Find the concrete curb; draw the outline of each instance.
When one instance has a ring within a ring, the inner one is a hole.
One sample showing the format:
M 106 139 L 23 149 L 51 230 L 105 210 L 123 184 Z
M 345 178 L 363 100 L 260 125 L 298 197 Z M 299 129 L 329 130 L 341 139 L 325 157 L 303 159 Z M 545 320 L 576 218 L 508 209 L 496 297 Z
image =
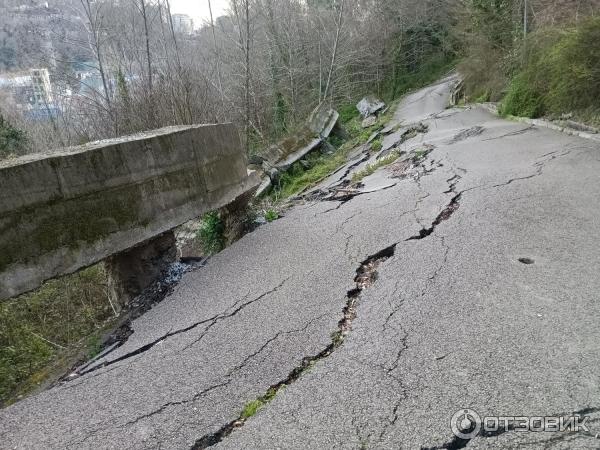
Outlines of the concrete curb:
M 571 128 L 558 125 L 546 119 L 532 119 L 524 117 L 512 116 L 507 116 L 506 119 L 529 124 L 550 129 L 573 136 L 575 136 L 597 142 L 600 142 L 600 134 L 582 131 Z M 474 106 L 482 107 L 493 114 L 500 116 L 496 105 L 492 103 L 475 103 Z

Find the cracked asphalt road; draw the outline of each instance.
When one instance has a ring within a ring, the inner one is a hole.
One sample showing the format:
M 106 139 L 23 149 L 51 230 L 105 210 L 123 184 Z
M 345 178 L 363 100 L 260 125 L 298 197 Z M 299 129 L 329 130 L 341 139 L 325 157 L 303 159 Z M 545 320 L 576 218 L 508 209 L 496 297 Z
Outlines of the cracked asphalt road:
M 170 297 L 133 323 L 134 333 L 126 343 L 81 377 L 0 411 L 0 448 L 143 448 L 186 449 L 238 418 L 244 406 L 284 379 L 308 357 L 317 355 L 330 345 L 344 313 L 357 269 L 368 257 L 396 244 L 394 255 L 379 265 L 377 279 L 357 298 L 356 315 L 342 345 L 317 362 L 250 419 L 214 446 L 218 448 L 375 448 L 598 448 L 600 428 L 600 257 L 600 144 L 551 131 L 500 119 L 479 108 L 446 109 L 451 78 L 406 97 L 396 112 L 394 121 L 405 124 L 422 121 L 430 130 L 398 145 L 402 151 L 431 147 L 420 175 L 394 180 L 386 167 L 364 179 L 364 194 L 343 203 L 313 201 L 291 209 L 283 219 L 262 227 L 212 259 L 206 267 L 186 275 Z M 588 410 L 591 433 L 505 433 L 459 442 L 453 439 L 449 421 L 456 411 L 469 407 L 483 415 L 536 416 L 567 414 Z M 384 147 L 398 143 L 402 129 L 385 137 Z M 534 260 L 534 264 L 521 264 L 522 257 Z

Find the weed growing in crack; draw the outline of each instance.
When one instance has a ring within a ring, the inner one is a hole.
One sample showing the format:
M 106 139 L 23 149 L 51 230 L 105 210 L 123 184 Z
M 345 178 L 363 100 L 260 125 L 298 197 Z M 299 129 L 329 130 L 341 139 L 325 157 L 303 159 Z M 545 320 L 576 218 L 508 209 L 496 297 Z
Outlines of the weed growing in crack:
M 242 409 L 241 418 L 242 420 L 246 420 L 251 417 L 255 415 L 258 411 L 260 409 L 264 406 L 264 404 L 260 399 L 256 399 L 246 404 L 243 410 Z
M 370 146 L 370 150 L 375 153 L 381 151 L 383 147 L 383 142 L 381 137 L 378 137 L 372 142 Z
M 383 158 L 379 159 L 376 163 L 368 165 L 366 168 L 359 171 L 353 174 L 352 179 L 352 183 L 357 183 L 361 182 L 364 178 L 371 175 L 381 168 L 389 165 L 393 163 L 400 157 L 402 153 L 398 151 L 394 151 L 390 153 L 390 154 Z
M 343 334 L 341 330 L 337 330 L 331 333 L 331 339 L 335 347 L 339 347 L 343 342 L 344 338 Z
M 415 158 L 417 162 L 423 159 L 429 152 L 427 150 L 421 149 L 423 150 L 418 150 L 414 152 Z
M 280 385 L 282 386 L 273 387 L 268 390 L 266 394 L 246 404 L 240 416 L 240 421 L 245 421 L 255 415 L 261 409 L 275 398 L 279 390 L 283 389 L 284 385 Z

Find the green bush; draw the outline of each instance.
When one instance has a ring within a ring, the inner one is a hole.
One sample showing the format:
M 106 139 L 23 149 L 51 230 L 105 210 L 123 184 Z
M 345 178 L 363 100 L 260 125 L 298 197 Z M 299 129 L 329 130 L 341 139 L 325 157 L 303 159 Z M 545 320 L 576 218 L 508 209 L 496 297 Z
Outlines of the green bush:
M 600 18 L 595 17 L 571 27 L 549 27 L 532 32 L 526 39 L 515 39 L 513 46 L 502 51 L 490 47 L 483 41 L 470 50 L 468 57 L 459 67 L 465 77 L 467 95 L 472 99 L 484 94 L 493 101 L 505 94 L 500 104 L 500 112 L 505 115 L 536 117 L 544 115 L 559 115 L 563 113 L 574 113 L 576 117 L 592 118 L 600 116 L 600 69 Z
M 543 100 L 542 96 L 523 75 L 518 75 L 511 82 L 508 92 L 502 102 L 499 109 L 500 114 L 506 116 L 508 115 L 534 118 L 539 116 L 544 112 L 543 104 Z
M 346 104 L 339 107 L 338 110 L 340 116 L 340 120 L 342 123 L 346 123 L 359 116 L 359 112 L 355 104 Z
M 600 109 L 600 34 L 600 17 L 585 22 L 579 27 L 567 29 L 560 33 L 558 40 L 550 46 L 542 50 L 541 57 L 530 66 L 528 70 L 535 70 L 538 75 L 538 85 L 540 92 L 544 94 L 545 103 L 549 113 L 558 113 L 572 111 L 579 111 L 591 108 Z
M 214 211 L 204 215 L 202 219 L 200 227 L 198 231 L 197 236 L 202 246 L 203 250 L 206 255 L 213 255 L 223 250 L 225 243 L 224 232 L 225 230 L 224 225 L 220 217 L 218 212 Z
M 27 142 L 27 138 L 25 132 L 16 128 L 12 125 L 0 114 L 0 158 L 22 153 L 26 146 Z

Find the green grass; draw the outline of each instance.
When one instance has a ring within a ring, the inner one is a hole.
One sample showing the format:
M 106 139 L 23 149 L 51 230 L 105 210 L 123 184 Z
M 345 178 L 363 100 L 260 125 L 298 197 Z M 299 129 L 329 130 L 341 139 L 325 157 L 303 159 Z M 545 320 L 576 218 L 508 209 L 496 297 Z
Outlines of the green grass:
M 377 137 L 371 144 L 371 151 L 374 152 L 380 152 L 383 146 L 383 140 L 381 137 Z
M 280 218 L 278 212 L 272 209 L 268 209 L 265 214 L 265 218 L 267 221 L 268 222 L 273 222 Z
M 424 156 L 426 156 L 428 152 L 425 150 L 418 150 L 414 152 L 415 157 L 417 160 L 421 160 Z
M 371 175 L 381 168 L 389 165 L 396 161 L 401 155 L 399 151 L 394 151 L 390 153 L 390 154 L 383 158 L 379 159 L 376 163 L 368 165 L 367 167 L 353 174 L 352 179 L 353 183 L 358 183 L 362 181 L 366 177 Z
M 338 108 L 338 112 L 340 115 L 340 121 L 345 124 L 358 117 L 360 113 L 359 112 L 356 107 L 357 102 L 355 103 L 350 103 L 342 105 Z
M 202 219 L 200 227 L 197 233 L 197 237 L 202 247 L 204 253 L 208 256 L 213 255 L 223 250 L 225 243 L 225 236 L 224 238 L 225 227 L 223 221 L 222 221 L 218 212 L 214 211 L 212 212 L 206 213 Z
M 97 265 L 72 275 L 48 282 L 34 292 L 0 303 L 0 406 L 13 403 L 19 396 L 26 395 L 45 382 L 50 377 L 63 375 L 78 359 L 93 356 L 101 350 L 101 335 L 113 325 L 116 317 L 107 294 L 107 286 L 106 275 L 102 266 Z
M 304 171 L 298 171 L 294 173 L 286 173 L 281 176 L 278 188 L 272 194 L 279 200 L 288 198 L 298 194 L 302 191 L 316 184 L 343 165 L 346 161 L 347 152 L 340 149 L 333 155 L 320 157 L 312 168 Z
M 23 153 L 28 142 L 27 136 L 25 132 L 15 127 L 10 123 L 0 114 L 0 159 L 5 158 Z
M 245 420 L 255 415 L 258 411 L 260 409 L 264 406 L 264 402 L 263 402 L 259 399 L 252 401 L 245 405 L 241 415 L 240 417 Z
M 240 416 L 240 419 L 244 421 L 254 416 L 257 412 L 274 399 L 279 391 L 283 386 L 278 387 L 270 388 L 266 394 L 254 400 L 247 403 L 244 407 Z

